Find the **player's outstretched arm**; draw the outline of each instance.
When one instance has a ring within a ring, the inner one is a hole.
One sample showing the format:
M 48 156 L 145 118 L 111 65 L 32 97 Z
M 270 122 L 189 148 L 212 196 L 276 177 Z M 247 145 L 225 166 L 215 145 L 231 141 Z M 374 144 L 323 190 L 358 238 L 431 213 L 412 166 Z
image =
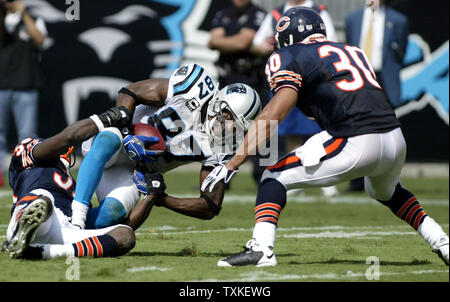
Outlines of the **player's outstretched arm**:
M 166 187 L 163 176 L 159 173 L 155 172 L 149 172 L 147 168 L 143 165 L 137 167 L 133 175 L 133 179 L 139 191 L 145 195 L 144 199 L 138 203 L 136 207 L 132 210 L 128 218 L 121 223 L 128 224 L 134 231 L 142 225 L 149 215 L 154 204 L 166 196 L 165 191 Z
M 131 212 L 128 218 L 127 217 L 125 221 L 121 222 L 129 226 L 134 230 L 138 229 L 145 221 L 148 217 L 155 202 L 159 197 L 158 197 L 154 195 L 148 195 L 142 200 L 141 200 Z
M 116 106 L 124 106 L 133 113 L 136 106 L 140 104 L 159 107 L 163 105 L 167 97 L 169 83 L 169 79 L 149 79 L 132 83 L 125 87 L 120 90 L 117 99 Z
M 162 197 L 161 200 L 154 205 L 163 206 L 171 210 L 184 215 L 206 220 L 208 220 L 219 214 L 223 200 L 225 189 L 225 185 L 223 181 L 217 184 L 212 192 L 201 192 L 200 198 L 178 198 L 171 196 Z M 211 167 L 202 166 L 200 173 L 200 186 L 212 169 Z
M 298 94 L 294 89 L 288 88 L 280 88 L 269 103 L 265 107 L 255 120 L 245 137 L 243 142 L 235 154 L 225 166 L 230 170 L 234 170 L 239 168 L 239 166 L 245 162 L 249 154 L 254 154 L 255 150 L 257 150 L 258 146 L 266 146 L 266 140 L 270 138 L 271 125 L 270 121 L 275 121 L 282 122 L 295 105 L 297 101 Z
M 255 150 L 257 150 L 258 146 L 265 146 L 271 134 L 271 121 L 276 121 L 281 122 L 283 120 L 296 104 L 298 95 L 296 90 L 289 88 L 282 88 L 276 92 L 276 93 L 270 102 L 265 107 L 251 125 L 245 137 L 243 142 L 239 147 L 234 156 L 224 165 L 217 166 L 212 172 L 208 174 L 204 182 L 201 187 L 201 191 L 206 192 L 214 191 L 216 184 L 223 181 L 228 182 L 238 169 L 246 160 L 250 154 L 254 154 Z
M 81 140 L 86 139 L 94 135 L 99 131 L 94 121 L 88 118 L 79 121 L 67 127 L 61 132 L 45 140 L 40 144 L 35 147 L 33 151 L 33 155 L 34 159 L 38 162 L 42 162 L 51 161 L 58 158 L 62 154 L 67 151 L 67 148 L 73 144 Z
M 98 133 L 98 131 L 105 127 L 122 127 L 128 125 L 131 119 L 131 115 L 127 109 L 123 107 L 113 107 L 98 115 L 94 115 L 90 117 L 76 122 L 68 126 L 61 132 L 45 140 L 33 149 L 33 158 L 38 162 L 42 162 L 51 161 L 58 158 L 62 154 L 66 152 L 68 147 L 89 138 Z

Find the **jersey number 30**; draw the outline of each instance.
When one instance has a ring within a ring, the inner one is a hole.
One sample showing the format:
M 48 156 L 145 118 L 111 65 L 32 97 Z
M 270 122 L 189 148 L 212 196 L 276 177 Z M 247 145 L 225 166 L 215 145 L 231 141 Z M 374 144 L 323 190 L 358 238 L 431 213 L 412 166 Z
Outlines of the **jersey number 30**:
M 334 63 L 334 67 L 338 72 L 345 71 L 349 71 L 354 79 L 351 82 L 346 79 L 342 80 L 336 83 L 336 86 L 343 91 L 356 91 L 363 87 L 365 82 L 361 74 L 374 86 L 381 89 L 379 84 L 374 77 L 374 72 L 370 64 L 367 63 L 368 61 L 366 56 L 362 50 L 353 46 L 345 46 L 345 52 L 343 49 L 330 45 L 324 45 L 318 49 L 320 58 L 324 58 L 329 56 L 333 53 L 337 54 L 340 60 Z M 356 65 L 357 66 L 352 65 L 349 55 L 352 58 Z M 362 61 L 361 56 L 368 67 Z M 358 54 L 359 53 L 361 57 Z

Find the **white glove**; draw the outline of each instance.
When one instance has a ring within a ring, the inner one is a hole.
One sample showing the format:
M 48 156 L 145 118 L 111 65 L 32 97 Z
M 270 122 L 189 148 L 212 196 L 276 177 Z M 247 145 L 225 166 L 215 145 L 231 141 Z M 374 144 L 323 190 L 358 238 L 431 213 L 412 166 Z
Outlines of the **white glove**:
M 72 225 L 79 227 L 80 229 L 84 229 L 85 227 L 85 223 L 87 215 L 89 208 L 88 206 L 80 202 L 74 200 L 72 203 L 72 216 L 71 221 Z
M 233 171 L 228 170 L 224 164 L 220 164 L 212 170 L 204 180 L 201 187 L 201 191 L 205 192 L 209 187 L 209 192 L 212 192 L 216 184 L 222 180 L 226 183 L 227 183 L 231 180 L 232 176 L 238 172 L 238 170 L 231 170 Z

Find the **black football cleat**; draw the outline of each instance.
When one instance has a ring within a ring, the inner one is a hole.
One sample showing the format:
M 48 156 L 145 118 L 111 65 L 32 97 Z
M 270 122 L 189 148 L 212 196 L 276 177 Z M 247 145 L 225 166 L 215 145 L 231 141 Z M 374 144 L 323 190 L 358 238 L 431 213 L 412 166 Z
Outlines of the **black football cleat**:
M 47 198 L 43 196 L 35 200 L 24 209 L 19 219 L 16 231 L 8 246 L 8 250 L 12 258 L 24 258 L 30 256 L 26 252 L 29 247 L 30 242 L 33 240 L 37 229 L 50 215 L 52 208 L 52 202 Z M 34 249 L 31 246 L 30 249 Z M 31 251 L 32 254 L 35 254 Z
M 259 247 L 252 238 L 247 244 L 243 252 L 225 258 L 218 261 L 217 265 L 221 267 L 246 266 L 244 265 L 254 265 L 258 267 L 271 266 L 276 266 L 277 264 L 276 258 L 273 252 L 273 247 Z

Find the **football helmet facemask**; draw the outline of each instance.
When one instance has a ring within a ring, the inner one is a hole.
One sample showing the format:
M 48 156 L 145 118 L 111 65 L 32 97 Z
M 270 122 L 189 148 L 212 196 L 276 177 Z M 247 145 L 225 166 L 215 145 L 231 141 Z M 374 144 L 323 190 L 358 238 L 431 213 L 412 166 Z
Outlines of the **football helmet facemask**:
M 236 83 L 223 87 L 210 102 L 207 109 L 207 115 L 206 128 L 207 132 L 214 142 L 220 146 L 233 147 L 234 150 L 237 143 L 242 141 L 251 123 L 256 117 L 260 113 L 262 105 L 258 94 L 254 89 L 247 85 L 242 83 Z

